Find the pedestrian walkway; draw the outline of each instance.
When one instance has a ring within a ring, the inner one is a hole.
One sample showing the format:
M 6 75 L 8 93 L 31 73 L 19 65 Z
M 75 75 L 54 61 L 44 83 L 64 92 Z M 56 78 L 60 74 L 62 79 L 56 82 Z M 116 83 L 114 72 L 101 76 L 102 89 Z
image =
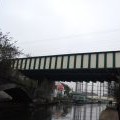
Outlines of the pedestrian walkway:
M 107 109 L 101 112 L 100 117 L 100 119 L 98 120 L 119 120 L 118 114 L 117 110 L 111 109 L 107 108 L 109 109 Z

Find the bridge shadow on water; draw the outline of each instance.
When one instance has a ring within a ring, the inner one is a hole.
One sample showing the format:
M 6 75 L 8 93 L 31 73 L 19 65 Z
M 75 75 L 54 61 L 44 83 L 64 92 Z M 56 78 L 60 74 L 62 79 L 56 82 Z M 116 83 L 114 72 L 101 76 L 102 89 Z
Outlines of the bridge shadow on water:
M 15 104 L 14 107 L 11 107 L 1 108 L 0 117 L 1 120 L 99 120 L 99 114 L 105 109 L 106 105 L 100 104 L 102 105 L 94 104 L 89 104 L 85 105 L 75 105 L 77 106 L 69 105 L 65 105 L 49 106 L 40 106 L 35 108 L 31 108 L 27 107 L 24 105 L 17 105 L 17 108 Z

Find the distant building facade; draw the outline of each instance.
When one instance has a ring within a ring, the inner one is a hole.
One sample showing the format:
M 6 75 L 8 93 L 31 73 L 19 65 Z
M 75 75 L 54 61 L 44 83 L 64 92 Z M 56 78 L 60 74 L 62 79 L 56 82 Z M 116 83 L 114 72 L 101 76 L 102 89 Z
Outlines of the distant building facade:
M 65 92 L 64 87 L 64 85 L 60 82 L 55 82 L 55 86 L 53 96 L 56 97 L 63 97 L 64 95 L 64 90 Z

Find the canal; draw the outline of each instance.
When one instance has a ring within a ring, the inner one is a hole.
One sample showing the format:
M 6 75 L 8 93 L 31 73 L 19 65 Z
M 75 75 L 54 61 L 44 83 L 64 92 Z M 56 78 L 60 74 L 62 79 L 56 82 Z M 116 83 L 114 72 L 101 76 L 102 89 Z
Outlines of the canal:
M 35 109 L 20 108 L 22 109 L 17 108 L 13 109 L 14 108 L 10 109 L 1 110 L 0 115 L 0 119 L 9 120 L 99 120 L 99 115 L 103 109 L 104 110 L 106 107 L 106 105 L 104 104 L 87 104 L 85 105 L 60 105 L 48 107 L 47 106 L 34 108 Z

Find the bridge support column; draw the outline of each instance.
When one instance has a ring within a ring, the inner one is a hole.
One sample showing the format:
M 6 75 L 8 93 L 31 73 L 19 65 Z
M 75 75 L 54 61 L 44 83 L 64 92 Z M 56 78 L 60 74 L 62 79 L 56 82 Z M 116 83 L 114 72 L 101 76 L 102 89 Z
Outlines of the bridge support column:
M 100 81 L 100 101 L 101 99 L 102 93 L 101 95 L 102 85 Z
M 44 80 L 38 80 L 38 85 L 35 91 L 35 96 L 34 94 L 36 100 L 37 99 L 38 99 L 43 102 L 48 102 L 52 100 L 53 96 L 53 94 L 54 82 L 46 79 L 42 79 Z
M 85 88 L 86 100 L 87 98 L 88 88 L 88 84 L 89 83 L 85 82 Z
M 91 89 L 92 97 L 92 104 L 93 102 L 93 93 L 94 87 L 94 83 L 92 81 L 92 91 Z

